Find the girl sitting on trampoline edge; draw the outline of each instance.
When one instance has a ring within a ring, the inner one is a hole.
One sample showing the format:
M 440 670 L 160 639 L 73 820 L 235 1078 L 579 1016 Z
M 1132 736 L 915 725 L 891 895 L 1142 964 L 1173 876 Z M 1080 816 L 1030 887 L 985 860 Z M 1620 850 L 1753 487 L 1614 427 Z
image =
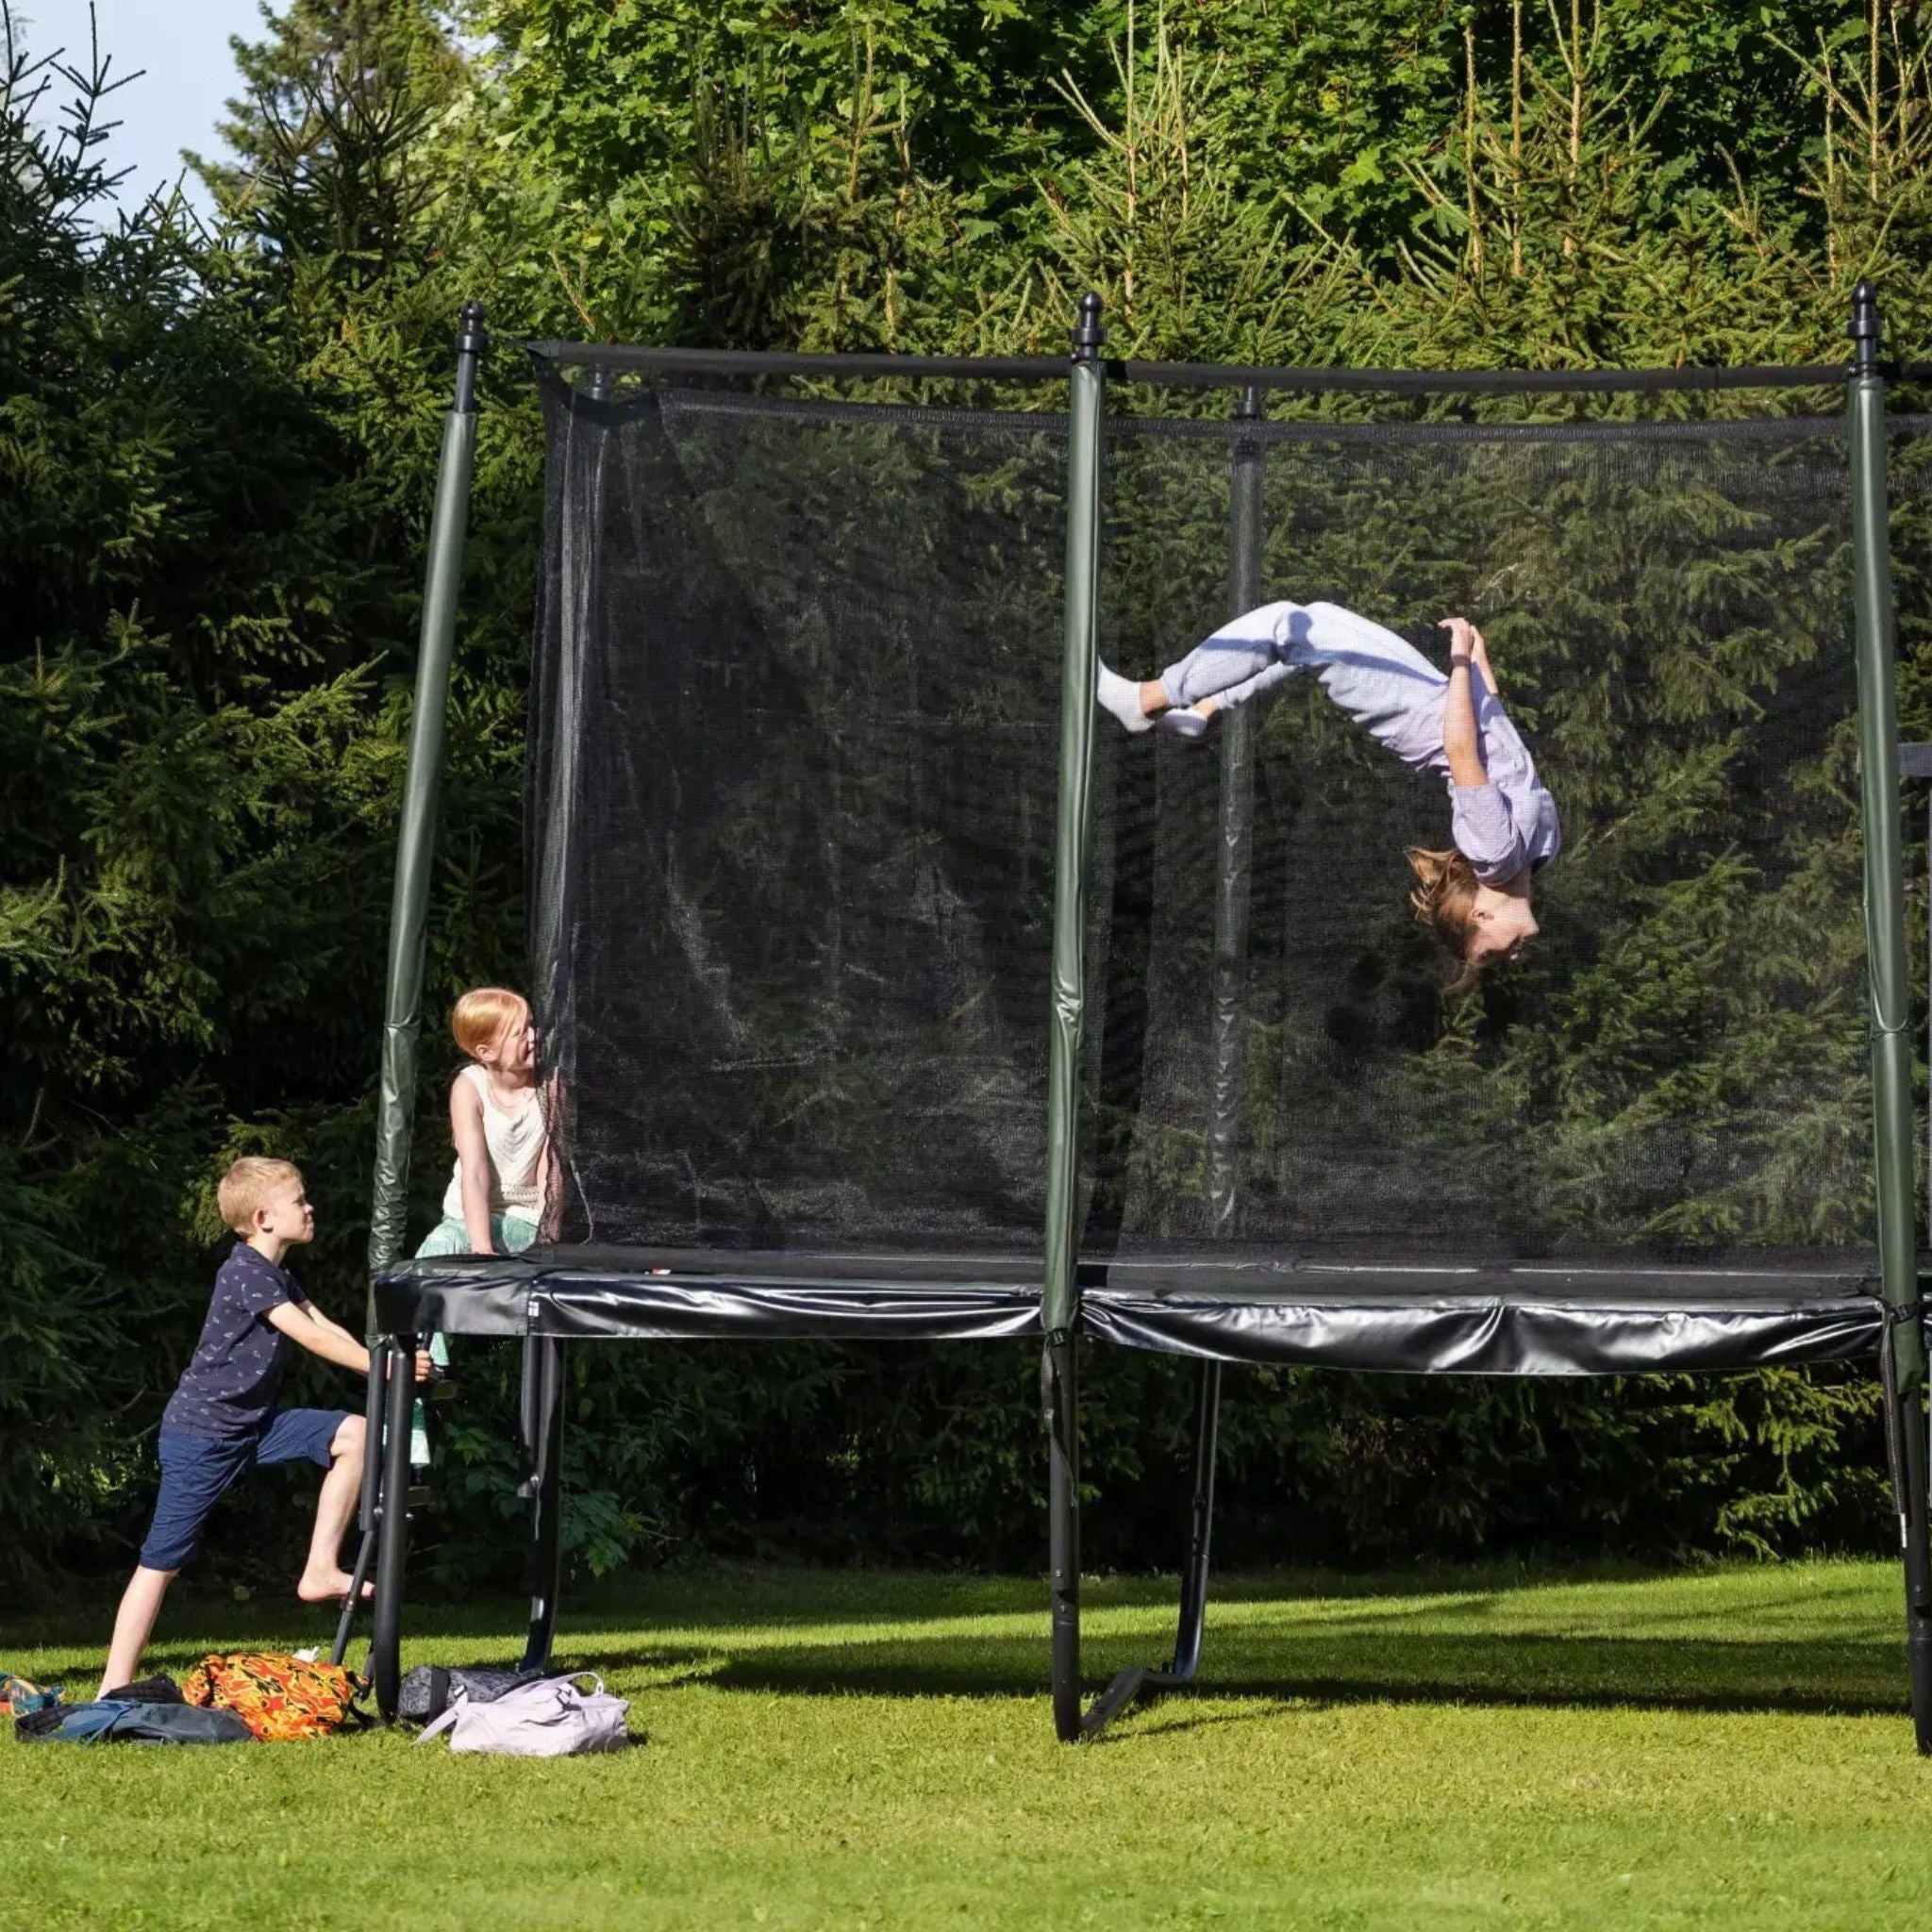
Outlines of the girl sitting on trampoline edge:
M 1561 848 L 1557 811 L 1519 734 L 1504 711 L 1481 633 L 1464 617 L 1441 620 L 1450 638 L 1450 670 L 1446 676 L 1398 635 L 1335 604 L 1278 602 L 1247 612 L 1220 628 L 1158 678 L 1138 685 L 1101 665 L 1097 701 L 1132 733 L 1158 727 L 1193 740 L 1205 735 L 1214 715 L 1263 696 L 1297 672 L 1313 672 L 1334 702 L 1407 765 L 1446 777 L 1452 805 L 1452 849 L 1407 851 L 1418 882 L 1410 896 L 1417 915 L 1463 965 L 1450 991 L 1463 991 L 1495 959 L 1513 958 L 1540 928 L 1531 907 L 1531 879 Z
M 521 993 L 486 985 L 462 993 L 452 1011 L 452 1035 L 469 1061 L 452 1082 L 449 1109 L 456 1161 L 442 1205 L 442 1217 L 416 1251 L 418 1257 L 520 1253 L 536 1241 L 543 1208 L 547 1176 L 547 1124 L 544 1095 L 537 1084 L 535 1030 L 530 1008 Z M 430 1459 L 423 1403 L 418 1401 L 412 1415 L 410 1460 L 413 1468 L 426 1467 Z M 448 1341 L 440 1333 L 429 1337 L 429 1353 L 438 1370 L 449 1365 Z
M 517 1253 L 533 1244 L 543 1206 L 547 1141 L 544 1098 L 536 1082 L 535 1032 L 530 1007 L 521 994 L 501 987 L 479 987 L 463 993 L 452 1011 L 451 1031 L 469 1062 L 455 1078 L 450 1092 L 450 1121 L 456 1158 L 440 1222 L 417 1251 L 418 1257 Z

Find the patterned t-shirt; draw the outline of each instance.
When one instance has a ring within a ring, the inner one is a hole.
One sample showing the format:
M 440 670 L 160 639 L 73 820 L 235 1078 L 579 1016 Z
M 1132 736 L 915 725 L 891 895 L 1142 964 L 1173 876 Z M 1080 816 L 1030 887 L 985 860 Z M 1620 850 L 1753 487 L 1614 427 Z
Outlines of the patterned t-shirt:
M 162 1427 L 208 1439 L 256 1434 L 273 1413 L 290 1346 L 288 1340 L 268 1319 L 271 1310 L 285 1304 L 307 1307 L 307 1298 L 291 1274 L 240 1241 L 218 1272 L 208 1311 L 195 1352 L 164 1412 Z

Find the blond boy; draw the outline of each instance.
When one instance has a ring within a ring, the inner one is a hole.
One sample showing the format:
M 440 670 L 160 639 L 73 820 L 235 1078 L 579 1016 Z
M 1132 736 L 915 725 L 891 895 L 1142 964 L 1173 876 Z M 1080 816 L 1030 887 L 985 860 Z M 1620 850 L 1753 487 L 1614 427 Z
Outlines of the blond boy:
M 295 1589 L 307 1603 L 344 1598 L 352 1581 L 340 1563 L 340 1545 L 357 1504 L 364 1456 L 364 1418 L 341 1409 L 277 1408 L 276 1398 L 291 1341 L 341 1367 L 365 1375 L 371 1362 L 366 1345 L 316 1308 L 283 1264 L 289 1250 L 312 1240 L 315 1221 L 300 1171 L 285 1160 L 246 1156 L 230 1166 L 217 1191 L 223 1221 L 240 1239 L 219 1271 L 199 1343 L 163 1415 L 159 1436 L 161 1479 L 154 1521 L 118 1609 L 101 1691 L 131 1683 L 169 1584 L 197 1549 L 206 1521 L 222 1495 L 250 1467 L 307 1460 L 325 1469 L 306 1565 Z M 417 1380 L 428 1374 L 427 1357 L 417 1357 Z

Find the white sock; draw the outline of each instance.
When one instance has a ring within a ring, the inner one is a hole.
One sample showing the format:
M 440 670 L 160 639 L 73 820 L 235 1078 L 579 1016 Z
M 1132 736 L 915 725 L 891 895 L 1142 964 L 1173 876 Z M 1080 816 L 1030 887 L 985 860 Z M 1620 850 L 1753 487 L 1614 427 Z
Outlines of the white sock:
M 1191 708 L 1174 708 L 1161 713 L 1156 721 L 1161 729 L 1187 740 L 1199 740 L 1208 730 L 1212 718 Z
M 1098 668 L 1096 695 L 1099 705 L 1112 715 L 1131 733 L 1145 732 L 1155 721 L 1141 709 L 1138 684 L 1112 672 L 1102 662 Z

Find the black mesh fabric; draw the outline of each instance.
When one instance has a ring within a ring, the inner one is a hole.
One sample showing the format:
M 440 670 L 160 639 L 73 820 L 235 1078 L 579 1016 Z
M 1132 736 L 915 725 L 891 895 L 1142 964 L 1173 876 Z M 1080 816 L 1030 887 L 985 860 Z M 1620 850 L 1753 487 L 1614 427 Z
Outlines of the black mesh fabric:
M 1248 922 L 1238 951 L 1233 1016 L 1241 1047 L 1232 1202 L 1215 1211 L 1206 1184 L 1221 774 L 1215 747 L 1103 736 L 1100 824 L 1107 964 L 1095 980 L 1104 1037 L 1095 1123 L 1099 1182 L 1089 1251 L 1409 1256 L 1453 1262 L 1595 1253 L 1717 1258 L 1730 1249 L 1858 1248 L 1872 1226 L 1845 454 L 1836 424 L 1264 433 L 1263 595 L 1339 602 L 1376 618 L 1442 662 L 1438 617 L 1471 612 L 1488 632 L 1502 693 L 1562 809 L 1566 848 L 1536 891 L 1543 936 L 1473 1000 L 1444 1003 L 1442 957 L 1408 911 L 1407 845 L 1448 845 L 1447 796 L 1378 748 L 1307 679 L 1295 679 L 1255 723 Z M 1105 630 L 1122 668 L 1146 675 L 1212 621 L 1224 591 L 1227 440 L 1170 431 L 1120 439 L 1114 469 Z
M 1567 849 L 1537 891 L 1544 936 L 1469 1001 L 1444 1002 L 1442 962 L 1407 908 L 1406 844 L 1447 845 L 1448 802 L 1296 679 L 1253 726 L 1244 920 L 1216 919 L 1226 846 L 1225 730 L 1194 746 L 1099 724 L 1090 913 L 1085 1259 L 1402 1257 L 1448 1261 L 1861 1252 L 1871 1223 L 1844 444 L 1836 423 L 1353 426 L 1114 420 L 1109 431 L 1102 651 L 1121 671 L 1149 675 L 1226 616 L 1233 468 L 1260 465 L 1262 595 L 1347 604 L 1442 657 L 1433 619 L 1463 610 L 1488 631 L 1505 696 L 1562 808 Z M 601 398 L 546 375 L 550 499 L 530 729 L 531 979 L 557 1096 L 560 1245 L 872 1257 L 885 1277 L 947 1256 L 1040 1251 L 1065 458 L 1058 417 L 790 402 L 678 387 Z M 1228 1169 L 1209 1187 L 1217 1112 Z M 1217 942 L 1224 1074 L 1216 1100 Z
M 1051 911 L 1064 457 L 1054 421 L 880 412 L 844 415 L 675 390 L 612 403 L 550 387 L 550 525 L 532 722 L 533 973 L 539 1019 L 561 1086 L 562 1241 L 674 1247 L 937 1252 L 1038 1247 L 1043 1198 L 1046 969 Z

